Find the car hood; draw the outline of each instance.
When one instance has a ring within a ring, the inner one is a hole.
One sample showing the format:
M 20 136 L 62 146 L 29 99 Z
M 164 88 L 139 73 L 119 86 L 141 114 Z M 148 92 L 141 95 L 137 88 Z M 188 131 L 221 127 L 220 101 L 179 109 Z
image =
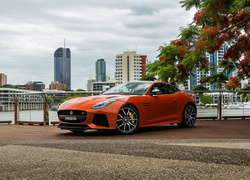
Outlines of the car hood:
M 114 99 L 116 100 L 125 101 L 131 96 L 127 95 L 97 95 L 99 96 L 94 96 L 86 97 L 76 98 L 68 100 L 65 104 L 69 105 L 71 104 L 78 105 L 76 104 L 83 105 L 83 104 L 90 105 L 96 105 L 97 103 L 109 100 L 114 100 Z

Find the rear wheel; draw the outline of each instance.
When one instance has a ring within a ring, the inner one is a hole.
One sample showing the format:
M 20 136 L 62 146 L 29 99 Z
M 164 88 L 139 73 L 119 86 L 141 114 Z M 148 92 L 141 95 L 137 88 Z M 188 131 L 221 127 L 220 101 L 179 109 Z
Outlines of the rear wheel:
M 132 134 L 137 130 L 139 123 L 139 114 L 137 110 L 132 106 L 128 105 L 122 107 L 119 112 L 118 114 L 117 121 L 117 131 L 122 134 Z
M 188 104 L 184 109 L 182 117 L 182 123 L 178 123 L 178 126 L 184 128 L 190 128 L 194 126 L 196 121 L 196 109 L 194 105 L 190 104 Z

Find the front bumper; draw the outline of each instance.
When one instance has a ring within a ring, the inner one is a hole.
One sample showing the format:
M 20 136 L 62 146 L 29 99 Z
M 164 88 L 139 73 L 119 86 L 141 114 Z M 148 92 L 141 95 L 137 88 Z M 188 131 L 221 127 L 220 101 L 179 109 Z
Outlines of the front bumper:
M 62 129 L 60 130 L 64 130 L 77 131 L 84 131 L 90 129 L 89 127 L 85 125 L 73 124 L 61 124 L 57 127 L 60 128 Z

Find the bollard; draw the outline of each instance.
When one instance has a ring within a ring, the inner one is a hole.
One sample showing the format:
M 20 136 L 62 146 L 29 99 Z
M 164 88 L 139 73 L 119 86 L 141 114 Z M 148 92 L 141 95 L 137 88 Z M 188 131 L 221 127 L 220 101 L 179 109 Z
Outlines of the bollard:
M 46 95 L 44 94 L 42 94 L 43 100 L 44 100 L 43 105 L 43 111 L 44 119 L 43 117 L 44 121 L 44 125 L 49 125 L 49 114 L 47 106 L 47 102 Z

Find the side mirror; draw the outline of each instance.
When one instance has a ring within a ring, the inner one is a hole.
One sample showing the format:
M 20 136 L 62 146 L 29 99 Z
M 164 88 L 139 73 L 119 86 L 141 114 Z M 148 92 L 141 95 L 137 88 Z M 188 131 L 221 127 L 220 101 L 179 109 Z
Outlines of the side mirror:
M 151 95 L 159 95 L 163 93 L 158 89 L 154 89 L 153 91 L 152 89 Z

